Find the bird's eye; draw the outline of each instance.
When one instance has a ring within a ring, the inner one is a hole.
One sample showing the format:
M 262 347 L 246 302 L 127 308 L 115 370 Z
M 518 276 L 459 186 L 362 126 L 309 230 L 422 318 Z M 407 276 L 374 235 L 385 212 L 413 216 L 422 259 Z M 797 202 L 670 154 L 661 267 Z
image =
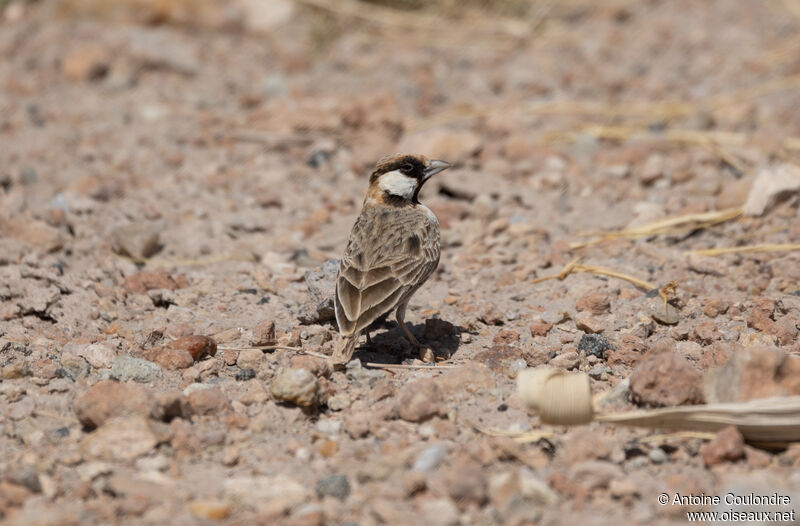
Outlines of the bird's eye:
M 413 165 L 409 163 L 405 163 L 400 167 L 401 172 L 408 174 L 412 172 L 413 170 Z

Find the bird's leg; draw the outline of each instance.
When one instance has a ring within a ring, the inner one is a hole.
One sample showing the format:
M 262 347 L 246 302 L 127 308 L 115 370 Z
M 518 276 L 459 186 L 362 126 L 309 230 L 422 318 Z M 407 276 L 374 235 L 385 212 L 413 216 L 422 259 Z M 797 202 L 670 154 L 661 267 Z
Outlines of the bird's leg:
M 406 325 L 404 321 L 405 314 L 407 303 L 403 303 L 397 307 L 396 315 L 396 319 L 400 327 L 403 331 L 406 337 L 410 343 L 412 347 L 416 348 L 420 348 L 420 343 L 414 336 Z
M 435 361 L 435 357 L 433 351 L 428 347 L 421 344 L 414 336 L 404 322 L 405 313 L 407 305 L 407 302 L 397 306 L 396 316 L 396 320 L 403 331 L 412 347 L 418 352 L 421 360 L 427 362 L 431 362 Z

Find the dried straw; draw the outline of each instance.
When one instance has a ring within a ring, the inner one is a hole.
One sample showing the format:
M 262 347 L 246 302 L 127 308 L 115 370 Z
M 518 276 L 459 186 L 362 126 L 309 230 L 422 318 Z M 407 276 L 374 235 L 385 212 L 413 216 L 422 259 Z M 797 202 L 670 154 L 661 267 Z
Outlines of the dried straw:
M 562 280 L 572 273 L 584 272 L 625 280 L 640 288 L 648 291 L 657 288 L 654 284 L 620 272 L 605 267 L 584 265 L 578 263 L 581 258 L 576 258 L 568 263 L 558 274 L 537 278 L 530 282 L 534 284 L 549 280 L 556 279 Z
M 688 251 L 690 253 L 705 256 L 717 256 L 726 254 L 743 253 L 778 252 L 796 251 L 800 250 L 800 244 L 759 244 L 755 245 L 750 245 L 734 247 L 722 247 L 707 249 L 700 249 Z
M 738 218 L 742 213 L 742 207 L 736 207 L 717 211 L 698 213 L 663 219 L 638 227 L 612 231 L 594 231 L 578 233 L 579 236 L 596 238 L 585 242 L 574 243 L 569 246 L 573 249 L 581 248 L 599 243 L 603 241 L 621 238 L 631 239 L 659 235 L 672 235 L 709 227 L 718 224 Z

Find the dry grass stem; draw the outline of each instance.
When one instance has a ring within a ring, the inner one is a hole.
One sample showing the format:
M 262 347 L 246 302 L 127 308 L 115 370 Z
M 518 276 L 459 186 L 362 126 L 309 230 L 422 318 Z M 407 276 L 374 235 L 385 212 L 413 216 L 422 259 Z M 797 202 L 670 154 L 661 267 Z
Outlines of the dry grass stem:
M 396 364 L 385 364 L 366 362 L 362 364 L 366 367 L 384 369 L 407 369 L 411 370 L 424 369 L 431 369 L 435 370 L 444 369 L 453 369 L 458 367 L 454 365 L 420 364 L 418 365 Z
M 593 274 L 625 280 L 644 290 L 654 290 L 657 286 L 651 283 L 623 273 L 621 273 L 605 267 L 584 265 L 577 263 L 581 258 L 577 258 L 566 265 L 559 274 L 552 275 L 534 279 L 531 283 L 535 284 L 541 282 L 554 279 L 564 280 L 569 274 L 580 272 L 585 272 Z
M 667 235 L 705 228 L 734 219 L 740 216 L 743 211 L 740 207 L 716 211 L 692 214 L 660 220 L 638 227 L 613 231 L 604 231 L 582 232 L 577 235 L 584 237 L 596 237 L 596 239 L 585 242 L 574 243 L 569 246 L 573 249 L 582 248 L 603 241 L 612 239 L 625 238 L 631 239 L 656 235 Z
M 777 252 L 795 251 L 800 250 L 800 244 L 759 244 L 734 247 L 723 247 L 707 249 L 702 249 L 687 251 L 690 253 L 706 256 L 715 256 L 727 254 L 742 253 Z
M 546 431 L 542 430 L 521 432 L 509 431 L 500 429 L 484 428 L 473 424 L 473 427 L 479 432 L 488 436 L 497 437 L 505 437 L 510 438 L 516 442 L 521 443 L 525 443 L 536 442 L 544 438 L 549 438 L 555 434 L 551 431 Z

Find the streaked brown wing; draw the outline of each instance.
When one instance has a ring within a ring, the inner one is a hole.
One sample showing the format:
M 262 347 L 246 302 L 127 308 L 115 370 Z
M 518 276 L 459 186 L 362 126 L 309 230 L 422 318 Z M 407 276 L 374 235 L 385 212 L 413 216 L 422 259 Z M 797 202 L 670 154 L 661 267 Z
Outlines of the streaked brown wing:
M 363 211 L 353 228 L 347 248 L 340 262 L 335 299 L 335 312 L 341 335 L 347 336 L 362 330 L 383 314 L 391 310 L 417 288 L 435 269 L 439 256 L 439 238 L 438 225 L 422 213 L 409 213 L 409 209 L 389 210 L 381 208 L 368 208 Z

